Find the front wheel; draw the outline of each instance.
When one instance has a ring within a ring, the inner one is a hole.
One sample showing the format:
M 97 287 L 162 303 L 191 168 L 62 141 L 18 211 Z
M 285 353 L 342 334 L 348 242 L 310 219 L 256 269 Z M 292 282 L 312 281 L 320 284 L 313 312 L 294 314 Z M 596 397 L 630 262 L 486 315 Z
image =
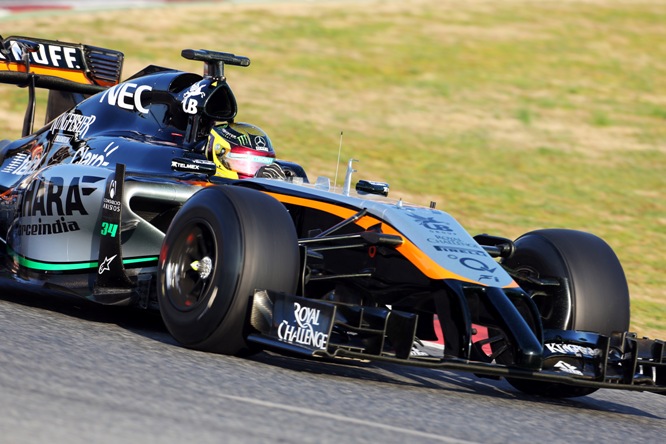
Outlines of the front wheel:
M 516 249 L 515 254 L 501 263 L 521 274 L 534 277 L 558 277 L 567 286 L 552 292 L 535 293 L 533 298 L 540 311 L 544 328 L 552 329 L 590 331 L 609 336 L 613 331 L 625 331 L 629 329 L 630 313 L 629 290 L 623 269 L 617 257 L 609 245 L 600 238 L 589 233 L 562 229 L 533 230 L 515 240 Z M 597 389 L 570 386 L 562 384 L 507 378 L 508 382 L 525 393 L 553 397 L 574 397 L 590 394 Z
M 299 258 L 297 238 L 293 222 L 285 207 L 272 197 L 252 189 L 229 186 L 208 187 L 193 195 L 175 216 L 166 234 L 158 264 L 158 298 L 162 317 L 168 330 L 176 340 L 188 347 L 206 351 L 227 354 L 239 354 L 247 349 L 246 338 L 250 328 L 247 321 L 251 297 L 255 289 L 267 289 L 294 294 L 298 280 Z

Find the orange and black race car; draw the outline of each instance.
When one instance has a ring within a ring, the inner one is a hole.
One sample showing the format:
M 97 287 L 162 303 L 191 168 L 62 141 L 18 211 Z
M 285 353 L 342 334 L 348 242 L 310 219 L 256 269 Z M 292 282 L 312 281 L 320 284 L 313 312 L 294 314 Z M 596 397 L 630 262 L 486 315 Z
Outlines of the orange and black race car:
M 300 165 L 275 158 L 269 137 L 255 126 L 236 122 L 237 104 L 225 76 L 225 66 L 249 66 L 249 58 L 206 50 L 183 50 L 184 58 L 204 64 L 204 76 L 151 65 L 120 83 L 123 55 L 120 51 L 32 38 L 8 37 L 0 44 L 0 81 L 27 88 L 29 100 L 21 139 L 0 142 L 0 274 L 3 280 L 75 295 L 101 303 L 159 310 L 169 332 L 184 346 L 216 353 L 241 354 L 265 349 L 312 358 L 378 360 L 417 366 L 469 371 L 481 377 L 503 377 L 523 392 L 558 397 L 581 396 L 602 388 L 666 392 L 665 342 L 641 338 L 626 332 L 629 326 L 629 293 L 622 267 L 609 245 L 593 234 L 555 228 L 530 232 L 514 241 L 485 234 L 471 236 L 452 216 L 440 210 L 389 199 L 387 184 L 360 180 L 354 185 L 351 159 L 341 188 L 324 177 L 311 182 Z M 49 89 L 45 126 L 33 132 L 36 88 Z

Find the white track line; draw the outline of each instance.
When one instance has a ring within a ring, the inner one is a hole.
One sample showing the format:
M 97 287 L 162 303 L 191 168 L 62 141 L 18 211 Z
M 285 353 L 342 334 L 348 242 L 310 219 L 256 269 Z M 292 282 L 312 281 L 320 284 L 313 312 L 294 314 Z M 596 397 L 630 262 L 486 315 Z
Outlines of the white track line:
M 425 438 L 429 440 L 453 444 L 479 444 L 474 441 L 462 440 L 420 431 L 402 428 L 375 422 L 324 412 L 314 410 L 306 408 L 284 405 L 240 396 L 219 394 L 216 396 L 236 401 L 260 406 L 275 410 L 281 410 L 309 416 L 322 418 L 359 425 L 364 427 L 384 430 L 416 437 Z

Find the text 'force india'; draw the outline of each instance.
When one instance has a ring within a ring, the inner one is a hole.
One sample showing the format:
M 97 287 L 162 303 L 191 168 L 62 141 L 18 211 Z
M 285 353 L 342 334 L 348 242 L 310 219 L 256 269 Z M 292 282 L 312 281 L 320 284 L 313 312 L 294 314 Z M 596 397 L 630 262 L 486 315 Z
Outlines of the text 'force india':
M 234 120 L 238 105 L 224 75 L 225 65 L 249 66 L 249 58 L 205 50 L 183 50 L 183 57 L 204 63 L 204 76 L 152 66 L 119 83 L 124 54 L 112 50 L 48 40 L 13 37 L 1 40 L 0 81 L 28 88 L 29 100 L 21 140 L 0 142 L 0 272 L 3 279 L 77 295 L 103 304 L 128 305 L 159 309 L 170 334 L 186 347 L 226 354 L 241 354 L 264 349 L 301 356 L 385 361 L 417 366 L 469 371 L 483 377 L 503 377 L 521 391 L 548 396 L 581 396 L 603 387 L 666 393 L 665 343 L 629 334 L 629 295 L 623 269 L 609 245 L 589 233 L 558 229 L 532 231 L 514 241 L 489 235 L 472 236 L 445 211 L 388 200 L 385 185 L 361 180 L 353 188 L 351 161 L 341 190 L 321 178 L 312 185 L 299 165 L 277 159 L 273 163 L 286 172 L 278 180 L 258 177 L 241 180 L 217 176 L 219 165 L 210 159 L 211 130 Z M 48 88 L 47 125 L 33 133 L 35 88 Z

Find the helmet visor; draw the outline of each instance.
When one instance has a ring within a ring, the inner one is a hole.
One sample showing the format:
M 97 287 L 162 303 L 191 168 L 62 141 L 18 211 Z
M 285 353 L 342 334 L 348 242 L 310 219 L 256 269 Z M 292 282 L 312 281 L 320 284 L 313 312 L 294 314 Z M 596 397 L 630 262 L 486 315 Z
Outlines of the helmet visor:
M 224 157 L 231 170 L 236 171 L 240 177 L 253 177 L 262 166 L 273 164 L 274 157 L 269 157 L 269 152 L 264 155 L 260 154 L 255 150 L 238 147 L 232 147 L 230 151 Z

